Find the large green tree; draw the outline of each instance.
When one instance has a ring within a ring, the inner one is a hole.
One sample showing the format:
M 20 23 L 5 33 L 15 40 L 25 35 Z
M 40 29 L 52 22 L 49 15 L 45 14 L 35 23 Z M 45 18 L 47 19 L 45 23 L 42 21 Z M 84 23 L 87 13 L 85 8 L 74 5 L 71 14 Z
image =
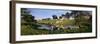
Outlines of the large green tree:
M 29 12 L 27 8 L 21 8 L 21 15 L 22 21 L 29 22 L 33 22 L 35 19 L 35 17 L 30 14 L 30 10 Z
M 87 31 L 91 31 L 92 27 L 92 16 L 89 12 L 83 11 L 78 11 L 76 12 L 75 21 L 75 25 L 78 25 L 80 28 L 80 32 Z M 89 17 L 89 19 L 87 18 L 85 17 Z M 74 13 L 75 13 L 75 12 L 74 11 Z

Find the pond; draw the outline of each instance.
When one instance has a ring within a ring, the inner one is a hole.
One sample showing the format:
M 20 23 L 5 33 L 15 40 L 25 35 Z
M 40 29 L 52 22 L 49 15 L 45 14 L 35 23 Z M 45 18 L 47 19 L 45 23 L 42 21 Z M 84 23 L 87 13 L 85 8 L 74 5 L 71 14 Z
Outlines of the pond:
M 41 26 L 37 28 L 41 29 L 45 29 L 50 30 L 53 28 L 51 26 L 47 25 L 41 25 Z
M 50 25 L 40 24 L 40 27 L 37 28 L 41 29 L 52 30 L 57 29 L 57 27 L 52 25 Z M 66 26 L 65 25 L 63 29 L 68 29 L 68 28 L 72 29 L 76 29 L 80 27 L 79 26 L 67 25 Z

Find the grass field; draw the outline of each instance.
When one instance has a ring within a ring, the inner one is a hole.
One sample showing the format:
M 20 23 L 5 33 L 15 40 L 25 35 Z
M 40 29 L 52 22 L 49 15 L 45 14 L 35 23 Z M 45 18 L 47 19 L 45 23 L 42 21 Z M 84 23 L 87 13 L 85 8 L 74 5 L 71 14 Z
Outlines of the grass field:
M 53 20 L 40 20 L 36 22 L 38 23 L 33 23 L 30 25 L 31 24 L 24 25 L 20 25 L 22 26 L 21 29 L 21 35 L 34 35 L 47 34 L 56 34 L 69 33 L 78 33 L 87 32 L 91 32 L 91 30 L 88 30 L 90 29 L 86 26 L 82 28 L 76 29 L 63 29 L 64 26 L 69 25 L 74 25 L 75 23 L 75 21 L 73 20 L 64 19 L 64 20 L 55 19 Z M 44 29 L 38 29 L 37 26 L 38 28 L 37 24 L 45 24 L 52 25 L 56 26 L 60 28 L 60 30 L 54 30 L 52 31 Z
M 62 20 L 56 19 L 52 19 L 54 20 L 39 20 L 38 23 L 48 24 L 56 26 L 61 28 L 62 27 L 68 25 L 74 25 L 75 21 L 73 20 L 66 19 Z

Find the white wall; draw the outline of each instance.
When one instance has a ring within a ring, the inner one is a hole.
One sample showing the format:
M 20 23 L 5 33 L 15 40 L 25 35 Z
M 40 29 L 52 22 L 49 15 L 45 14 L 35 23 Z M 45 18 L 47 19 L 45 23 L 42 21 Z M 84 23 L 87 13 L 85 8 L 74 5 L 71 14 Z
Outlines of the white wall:
M 0 0 L 0 44 L 10 44 L 9 41 L 9 0 Z M 46 42 L 32 43 L 17 43 L 20 44 L 100 44 L 100 41 L 99 43 L 100 39 L 100 35 L 99 37 L 100 33 L 99 30 L 100 32 L 99 28 L 100 29 L 99 25 L 100 27 L 100 20 L 97 21 L 99 22 L 98 25 L 98 38 L 96 39 L 90 39 L 76 40 L 70 40 L 60 41 Z M 63 3 L 67 3 L 78 4 L 91 5 L 98 5 L 98 20 L 100 18 L 100 14 L 99 16 L 100 12 L 99 14 L 100 10 L 100 8 L 99 3 L 100 5 L 99 1 L 100 2 L 99 0 L 33 0 L 35 1 L 39 1 L 50 2 Z
M 48 2 L 61 3 L 69 3 L 74 4 L 72 3 L 77 4 L 83 4 L 88 5 L 86 4 L 91 5 L 96 5 L 97 3 L 96 2 L 98 1 L 94 0 L 16 0 L 19 1 L 33 1 L 44 2 Z

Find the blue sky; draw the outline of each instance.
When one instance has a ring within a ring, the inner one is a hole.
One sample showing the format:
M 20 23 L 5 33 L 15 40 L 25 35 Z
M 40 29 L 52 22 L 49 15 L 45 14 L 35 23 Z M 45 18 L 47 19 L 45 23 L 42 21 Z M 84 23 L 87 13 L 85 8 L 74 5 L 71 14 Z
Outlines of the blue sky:
M 61 15 L 66 13 L 67 12 L 72 12 L 67 10 L 54 9 L 46 9 L 34 8 L 27 8 L 30 12 L 30 14 L 33 14 L 31 15 L 36 17 L 34 18 L 38 20 L 38 19 L 51 18 L 52 18 L 52 14 L 53 15 L 61 16 Z

